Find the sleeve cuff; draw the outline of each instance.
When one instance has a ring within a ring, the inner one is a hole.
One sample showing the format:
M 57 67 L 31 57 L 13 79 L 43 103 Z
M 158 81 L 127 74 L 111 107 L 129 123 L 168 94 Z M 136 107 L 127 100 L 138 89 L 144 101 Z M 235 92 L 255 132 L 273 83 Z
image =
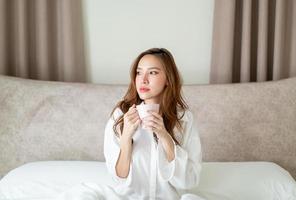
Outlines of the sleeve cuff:
M 114 168 L 114 178 L 115 178 L 117 183 L 124 184 L 128 186 L 129 185 L 130 185 L 132 178 L 132 165 L 131 163 L 128 176 L 126 178 L 122 178 L 117 175 L 115 167 Z

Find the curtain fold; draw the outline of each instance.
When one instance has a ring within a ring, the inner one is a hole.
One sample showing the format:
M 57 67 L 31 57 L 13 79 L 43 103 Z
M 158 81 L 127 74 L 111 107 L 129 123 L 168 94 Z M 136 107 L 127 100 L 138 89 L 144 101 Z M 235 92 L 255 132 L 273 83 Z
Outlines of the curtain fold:
M 210 75 L 210 83 L 257 82 L 275 80 L 296 76 L 296 1 L 292 0 L 215 0 L 212 53 L 212 57 Z
M 0 72 L 1 74 L 34 79 L 60 81 L 85 82 L 87 71 L 85 59 L 85 52 L 83 29 L 83 23 L 82 4 L 81 0 L 0 0 Z

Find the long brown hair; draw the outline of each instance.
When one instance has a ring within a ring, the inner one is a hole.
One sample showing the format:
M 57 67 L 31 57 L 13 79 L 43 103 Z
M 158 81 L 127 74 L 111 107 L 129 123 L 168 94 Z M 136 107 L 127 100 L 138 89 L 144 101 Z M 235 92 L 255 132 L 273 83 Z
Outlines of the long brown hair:
M 111 114 L 111 117 L 116 109 L 116 108 L 120 108 L 124 115 L 133 104 L 137 105 L 142 102 L 137 92 L 136 85 L 135 81 L 138 64 L 142 57 L 146 55 L 151 55 L 155 56 L 162 62 L 168 84 L 163 91 L 162 100 L 160 104 L 160 112 L 163 118 L 164 124 L 166 129 L 176 143 L 179 144 L 181 143 L 175 138 L 173 131 L 175 125 L 179 131 L 182 131 L 182 126 L 180 120 L 184 115 L 185 111 L 188 107 L 181 94 L 182 80 L 172 55 L 167 49 L 163 48 L 152 48 L 143 52 L 136 58 L 131 67 L 130 73 L 130 77 L 131 81 L 129 85 L 128 89 L 125 95 L 122 100 L 117 103 Z M 118 124 L 122 134 L 124 124 L 123 115 L 116 119 L 114 124 L 113 129 L 116 135 L 119 136 L 117 129 Z M 183 113 L 178 119 L 178 112 Z

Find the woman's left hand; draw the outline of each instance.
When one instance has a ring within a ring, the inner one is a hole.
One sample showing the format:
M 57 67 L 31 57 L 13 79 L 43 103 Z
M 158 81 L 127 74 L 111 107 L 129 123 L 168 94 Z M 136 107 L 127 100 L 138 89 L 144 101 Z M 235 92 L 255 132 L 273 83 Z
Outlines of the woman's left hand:
M 148 111 L 151 115 L 147 117 L 146 117 L 142 120 L 145 129 L 146 128 L 152 130 L 157 136 L 163 146 L 166 153 L 167 160 L 170 162 L 175 158 L 174 148 L 174 143 L 172 138 L 165 128 L 162 116 L 160 115 L 156 112 L 152 111 Z
M 143 124 L 144 128 L 145 128 L 152 131 L 156 134 L 159 139 L 163 138 L 169 134 L 166 129 L 164 125 L 163 119 L 161 115 L 154 111 L 148 111 L 151 115 L 148 116 L 143 119 Z

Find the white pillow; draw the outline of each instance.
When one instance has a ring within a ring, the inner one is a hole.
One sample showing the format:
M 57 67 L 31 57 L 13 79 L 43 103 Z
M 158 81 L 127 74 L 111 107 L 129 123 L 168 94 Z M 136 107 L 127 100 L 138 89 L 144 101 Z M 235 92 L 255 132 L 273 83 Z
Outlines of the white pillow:
M 296 200 L 296 182 L 288 172 L 277 164 L 270 162 L 211 162 L 207 163 L 203 163 L 203 165 L 200 182 L 199 186 L 190 192 L 199 194 L 205 198 L 211 200 Z
M 287 171 L 275 164 L 270 162 L 209 162 L 203 164 L 202 172 L 200 179 L 200 183 L 198 187 L 187 192 L 195 193 L 209 200 L 289 200 L 296 200 L 296 183 Z M 44 161 L 42 162 L 34 162 L 23 165 L 9 172 L 0 182 L 0 199 L 44 199 L 44 200 L 56 197 L 57 195 L 73 186 L 82 182 L 92 182 L 100 184 L 115 185 L 108 173 L 104 162 L 78 161 Z

